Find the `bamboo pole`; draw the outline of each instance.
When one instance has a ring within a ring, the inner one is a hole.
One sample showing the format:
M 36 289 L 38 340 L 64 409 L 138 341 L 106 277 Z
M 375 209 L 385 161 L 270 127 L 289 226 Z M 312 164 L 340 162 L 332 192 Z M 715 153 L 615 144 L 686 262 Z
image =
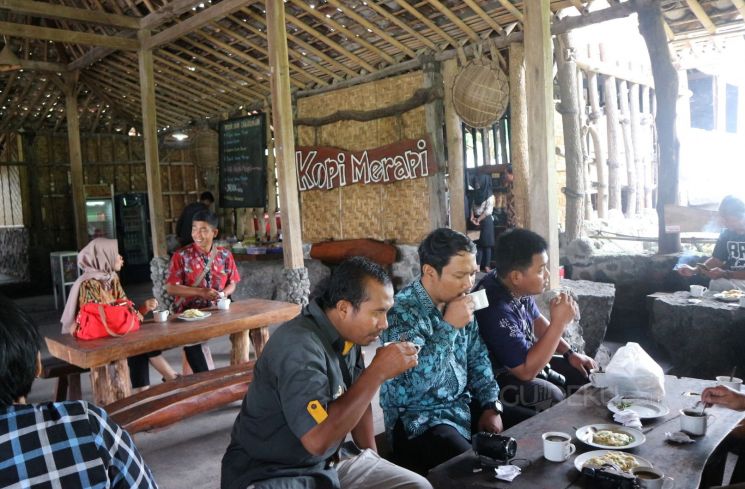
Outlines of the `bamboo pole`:
M 644 185 L 645 175 L 643 162 L 644 158 L 644 149 L 642 145 L 640 114 L 640 103 L 639 99 L 640 95 L 639 85 L 634 83 L 630 87 L 630 128 L 633 154 L 634 154 L 634 163 L 636 171 L 635 191 L 636 197 L 636 205 L 637 213 L 641 213 L 644 208 Z
M 605 108 L 608 138 L 608 171 L 606 180 L 606 159 L 599 160 L 598 153 L 595 154 L 595 158 L 598 181 L 598 194 L 597 199 L 598 217 L 604 219 L 608 214 L 608 209 L 621 209 L 621 184 L 618 167 L 619 162 L 617 130 L 618 120 L 618 105 L 616 94 L 616 79 L 611 76 L 607 76 L 604 83 L 605 93 Z M 600 118 L 604 114 L 600 108 L 600 96 L 598 88 L 598 74 L 591 72 L 587 74 L 588 96 L 590 100 L 590 127 L 598 127 Z
M 430 225 L 433 229 L 449 225 L 446 199 L 447 193 L 447 188 L 444 175 L 446 171 L 446 157 L 444 153 L 444 137 L 443 133 L 444 121 L 444 115 L 442 99 L 437 99 L 425 105 L 425 117 L 427 129 L 438 165 L 438 170 L 435 175 L 427 178 L 429 194 L 429 215 Z M 431 59 L 423 63 L 424 79 L 423 88 L 434 89 L 441 89 L 443 83 L 440 68 L 440 63 Z
M 527 130 L 527 113 L 524 52 L 523 43 L 510 43 L 509 48 L 509 76 L 511 129 L 510 136 L 511 161 L 513 168 L 513 188 L 515 217 L 518 227 L 530 228 L 530 210 L 528 194 L 528 183 L 530 179 L 529 163 L 527 143 L 528 139 Z
M 654 140 L 651 127 L 652 119 L 650 108 L 650 101 L 651 89 L 647 86 L 642 86 L 641 108 L 642 144 L 644 155 L 643 161 L 644 169 L 644 198 L 645 202 L 644 206 L 647 210 L 653 207 L 654 171 Z
M 531 168 L 530 191 L 530 201 L 531 229 L 544 237 L 548 244 L 549 272 L 549 286 L 554 287 L 559 284 L 558 268 L 559 264 L 558 229 L 558 205 L 555 162 L 554 158 L 553 101 L 552 51 L 550 29 L 550 21 L 551 13 L 546 2 L 525 2 L 525 44 L 526 90 L 527 98 L 532 102 L 528 117 L 528 150 Z
M 582 69 L 577 66 L 577 104 L 579 124 L 581 131 L 581 169 L 585 192 L 584 199 L 584 220 L 590 220 L 593 216 L 592 214 L 593 210 L 591 196 L 591 185 L 589 167 L 589 151 L 587 141 L 587 130 L 588 122 L 584 89 L 584 81 L 585 75 Z
M 461 123 L 460 119 L 454 109 L 452 95 L 452 88 L 458 69 L 456 59 L 451 59 L 444 62 L 442 66 L 443 76 L 444 96 L 445 129 L 447 136 L 448 183 L 450 210 L 449 215 L 451 228 L 457 231 L 466 233 L 465 175 L 465 167 L 463 159 L 463 145 Z
M 607 164 L 605 147 L 600 140 L 598 133 L 598 122 L 602 114 L 599 102 L 598 75 L 594 72 L 588 72 L 588 97 L 590 102 L 591 110 L 589 116 L 590 121 L 589 124 L 590 134 L 593 139 L 593 146 L 594 150 L 597 179 L 597 190 L 596 205 L 599 218 L 606 218 L 608 210 L 608 191 Z
M 565 236 L 568 243 L 581 236 L 582 232 L 584 205 L 584 184 L 582 168 L 583 162 L 581 144 L 580 120 L 578 114 L 577 69 L 574 60 L 575 45 L 571 33 L 557 35 L 554 41 L 558 69 L 557 74 L 560 96 L 560 102 L 557 108 L 562 117 L 565 153 L 566 179 L 565 195 L 566 197 Z
M 288 64 L 287 41 L 284 33 L 286 24 L 285 19 L 284 4 L 282 0 L 266 0 L 266 10 L 268 31 L 267 35 L 271 68 L 272 118 L 274 125 L 276 155 L 279 172 L 279 189 L 282 215 L 284 263 L 286 269 L 298 269 L 304 267 L 301 235 L 300 212 L 298 200 L 297 175 L 295 164 L 295 151 Z
M 627 177 L 627 204 L 625 214 L 628 218 L 635 215 L 641 210 L 637 207 L 637 198 L 638 178 L 637 169 L 635 163 L 635 154 L 632 139 L 630 123 L 629 92 L 628 85 L 626 80 L 619 80 L 619 119 L 624 150 L 624 155 Z
M 265 106 L 266 122 L 266 134 L 268 154 L 267 168 L 268 172 L 267 179 L 267 210 L 269 214 L 270 222 L 270 241 L 278 240 L 278 232 L 276 222 L 277 201 L 276 190 L 277 179 L 276 176 L 276 161 L 274 155 L 274 141 L 272 129 L 271 112 L 271 108 Z

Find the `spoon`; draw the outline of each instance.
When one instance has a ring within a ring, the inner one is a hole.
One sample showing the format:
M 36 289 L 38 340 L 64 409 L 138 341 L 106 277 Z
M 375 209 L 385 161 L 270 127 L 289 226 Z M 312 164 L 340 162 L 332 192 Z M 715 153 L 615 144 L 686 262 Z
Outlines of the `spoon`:
M 737 366 L 734 366 L 732 370 L 730 375 L 729 382 L 732 382 L 737 368 Z

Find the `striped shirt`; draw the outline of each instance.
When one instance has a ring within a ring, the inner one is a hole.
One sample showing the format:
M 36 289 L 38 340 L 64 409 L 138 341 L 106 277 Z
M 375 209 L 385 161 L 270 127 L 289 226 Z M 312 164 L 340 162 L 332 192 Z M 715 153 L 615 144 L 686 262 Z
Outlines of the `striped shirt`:
M 130 488 L 157 489 L 157 485 L 149 469 L 145 464 L 128 433 L 111 420 L 104 410 L 83 401 L 67 401 L 67 402 L 30 405 L 13 405 L 0 409 L 0 488 L 66 489 L 89 488 Z

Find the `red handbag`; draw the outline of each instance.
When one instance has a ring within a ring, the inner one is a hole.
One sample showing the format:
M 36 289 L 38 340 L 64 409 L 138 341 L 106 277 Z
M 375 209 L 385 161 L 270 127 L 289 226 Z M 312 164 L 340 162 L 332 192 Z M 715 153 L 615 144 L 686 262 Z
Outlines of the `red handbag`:
M 128 300 L 121 300 L 111 305 L 90 302 L 85 304 L 81 307 L 77 317 L 78 326 L 74 334 L 78 339 L 87 340 L 102 338 L 109 336 L 119 337 L 140 328 L 140 319 L 138 314 L 134 309 L 133 301 Z

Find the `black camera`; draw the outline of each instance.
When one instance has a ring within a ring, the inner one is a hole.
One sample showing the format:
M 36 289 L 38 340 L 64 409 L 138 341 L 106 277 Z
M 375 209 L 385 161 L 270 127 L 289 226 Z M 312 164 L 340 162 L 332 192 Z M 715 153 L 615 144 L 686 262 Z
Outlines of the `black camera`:
M 546 365 L 541 371 L 539 371 L 536 377 L 547 381 L 563 389 L 566 389 L 566 380 L 565 376 L 556 371 L 552 369 L 550 365 Z
M 598 467 L 583 467 L 582 472 L 590 481 L 587 487 L 590 489 L 639 489 L 638 480 L 632 475 L 619 470 L 611 466 L 605 465 Z
M 480 432 L 473 435 L 472 440 L 472 446 L 474 451 L 478 456 L 506 462 L 513 458 L 517 450 L 517 441 L 513 438 L 509 437 L 487 432 Z

